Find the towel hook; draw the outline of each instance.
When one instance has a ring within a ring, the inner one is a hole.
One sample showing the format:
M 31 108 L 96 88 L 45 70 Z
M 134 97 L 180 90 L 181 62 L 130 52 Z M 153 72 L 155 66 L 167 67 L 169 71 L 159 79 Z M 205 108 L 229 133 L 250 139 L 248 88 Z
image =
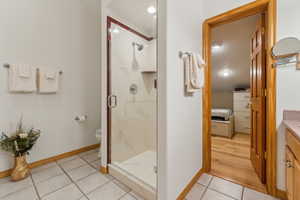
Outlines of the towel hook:
M 179 51 L 179 58 L 181 58 L 181 59 L 185 56 L 189 56 L 192 54 L 188 52 Z

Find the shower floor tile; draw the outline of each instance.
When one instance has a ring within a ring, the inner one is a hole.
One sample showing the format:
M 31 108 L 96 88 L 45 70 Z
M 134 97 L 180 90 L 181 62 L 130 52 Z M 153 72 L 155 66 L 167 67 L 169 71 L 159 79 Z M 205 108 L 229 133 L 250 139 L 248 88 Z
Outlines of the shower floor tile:
M 133 175 L 144 182 L 150 186 L 154 189 L 156 188 L 156 172 L 155 174 L 154 168 L 156 165 L 157 160 L 156 159 L 156 152 L 152 151 L 147 151 L 138 155 L 123 162 L 119 163 L 113 163 L 115 164 L 120 168 L 128 173 Z

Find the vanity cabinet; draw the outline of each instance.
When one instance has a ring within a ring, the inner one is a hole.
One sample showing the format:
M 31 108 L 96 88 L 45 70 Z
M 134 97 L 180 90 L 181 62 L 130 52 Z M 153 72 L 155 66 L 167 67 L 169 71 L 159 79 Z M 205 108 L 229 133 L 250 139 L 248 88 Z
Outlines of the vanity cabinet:
M 287 192 L 288 200 L 300 200 L 300 141 L 292 132 L 288 130 L 286 136 L 287 141 L 286 152 L 286 180 Z

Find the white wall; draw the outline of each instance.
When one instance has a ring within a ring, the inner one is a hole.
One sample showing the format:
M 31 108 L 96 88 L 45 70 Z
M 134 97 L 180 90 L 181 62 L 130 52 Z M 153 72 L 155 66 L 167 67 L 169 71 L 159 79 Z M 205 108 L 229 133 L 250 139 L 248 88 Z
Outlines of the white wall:
M 159 114 L 158 151 L 159 161 L 158 166 L 159 174 L 158 172 L 159 187 L 158 196 L 160 200 L 175 200 L 185 187 L 202 167 L 202 92 L 198 93 L 191 97 L 184 97 L 184 71 L 182 63 L 178 56 L 179 51 L 192 51 L 200 53 L 201 41 L 202 7 L 201 3 L 197 0 L 183 1 L 165 0 L 167 1 L 158 1 L 159 7 L 158 24 L 158 39 L 159 47 L 158 51 L 159 69 Z
M 300 110 L 300 94 L 297 90 L 297 87 L 300 83 L 299 74 L 300 76 L 300 71 L 296 71 L 294 66 L 290 66 L 290 67 L 278 69 L 277 72 L 277 116 L 278 138 L 278 159 L 277 184 L 279 189 L 285 189 L 284 154 L 284 129 L 281 124 L 282 120 L 283 110 L 285 109 Z M 300 40 L 300 29 L 298 25 L 297 20 L 290 20 L 292 19 L 296 19 L 300 17 L 300 14 L 297 9 L 300 7 L 300 0 L 278 0 L 277 10 L 278 14 L 278 18 L 277 37 L 278 40 L 288 36 L 297 36 Z M 249 3 L 252 1 L 246 0 L 238 0 L 240 1 L 232 0 L 221 1 L 215 0 L 204 0 L 205 19 L 217 15 L 226 11 L 240 6 L 247 3 Z M 198 3 L 199 7 L 202 3 Z
M 277 70 L 277 116 L 278 138 L 278 161 L 277 159 L 278 167 L 277 175 L 278 177 L 278 187 L 281 189 L 285 189 L 285 149 L 285 137 L 284 139 L 285 130 L 282 126 L 283 110 L 300 110 L 300 96 L 299 89 L 298 85 L 300 85 L 300 71 L 295 71 L 295 65 L 291 65 Z M 278 40 L 288 36 L 296 37 L 300 40 L 300 30 L 299 23 L 295 20 L 291 19 L 299 19 L 300 15 L 298 8 L 300 7 L 300 0 L 278 0 L 278 27 L 277 34 Z
M 233 110 L 233 92 L 221 91 L 212 91 L 212 107 L 215 108 L 224 108 Z
M 25 1 L 11 0 L 1 0 L 0 5 L 0 106 L 1 110 L 0 119 L 0 129 L 7 132 L 15 130 L 16 123 L 23 113 L 24 125 L 33 126 L 42 130 L 41 137 L 29 158 L 30 161 L 35 161 L 90 145 L 95 143 L 95 130 L 99 128 L 100 120 L 100 17 L 100 3 L 96 0 L 29 0 Z M 2 67 L 2 63 L 16 63 L 50 67 L 63 70 L 60 91 L 54 95 L 20 94 L 11 94 L 7 92 L 7 69 Z M 12 166 L 10 157 L 6 153 L 0 152 L 0 171 L 8 169 Z M 88 114 L 88 122 L 81 124 L 75 122 L 74 117 L 81 114 Z

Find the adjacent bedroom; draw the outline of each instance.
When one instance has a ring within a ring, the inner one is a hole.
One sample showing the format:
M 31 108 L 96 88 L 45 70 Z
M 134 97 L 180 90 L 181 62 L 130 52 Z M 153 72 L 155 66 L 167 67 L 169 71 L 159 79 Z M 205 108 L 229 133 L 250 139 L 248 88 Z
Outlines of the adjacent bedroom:
M 217 27 L 212 30 L 212 72 L 211 76 L 212 90 L 212 96 L 211 100 L 212 110 L 211 128 L 212 158 L 212 173 L 217 176 L 238 182 L 244 183 L 247 187 L 255 187 L 263 192 L 265 188 L 256 173 L 251 163 L 251 68 L 251 64 L 252 38 L 255 33 L 259 16 L 252 16 L 245 19 Z

